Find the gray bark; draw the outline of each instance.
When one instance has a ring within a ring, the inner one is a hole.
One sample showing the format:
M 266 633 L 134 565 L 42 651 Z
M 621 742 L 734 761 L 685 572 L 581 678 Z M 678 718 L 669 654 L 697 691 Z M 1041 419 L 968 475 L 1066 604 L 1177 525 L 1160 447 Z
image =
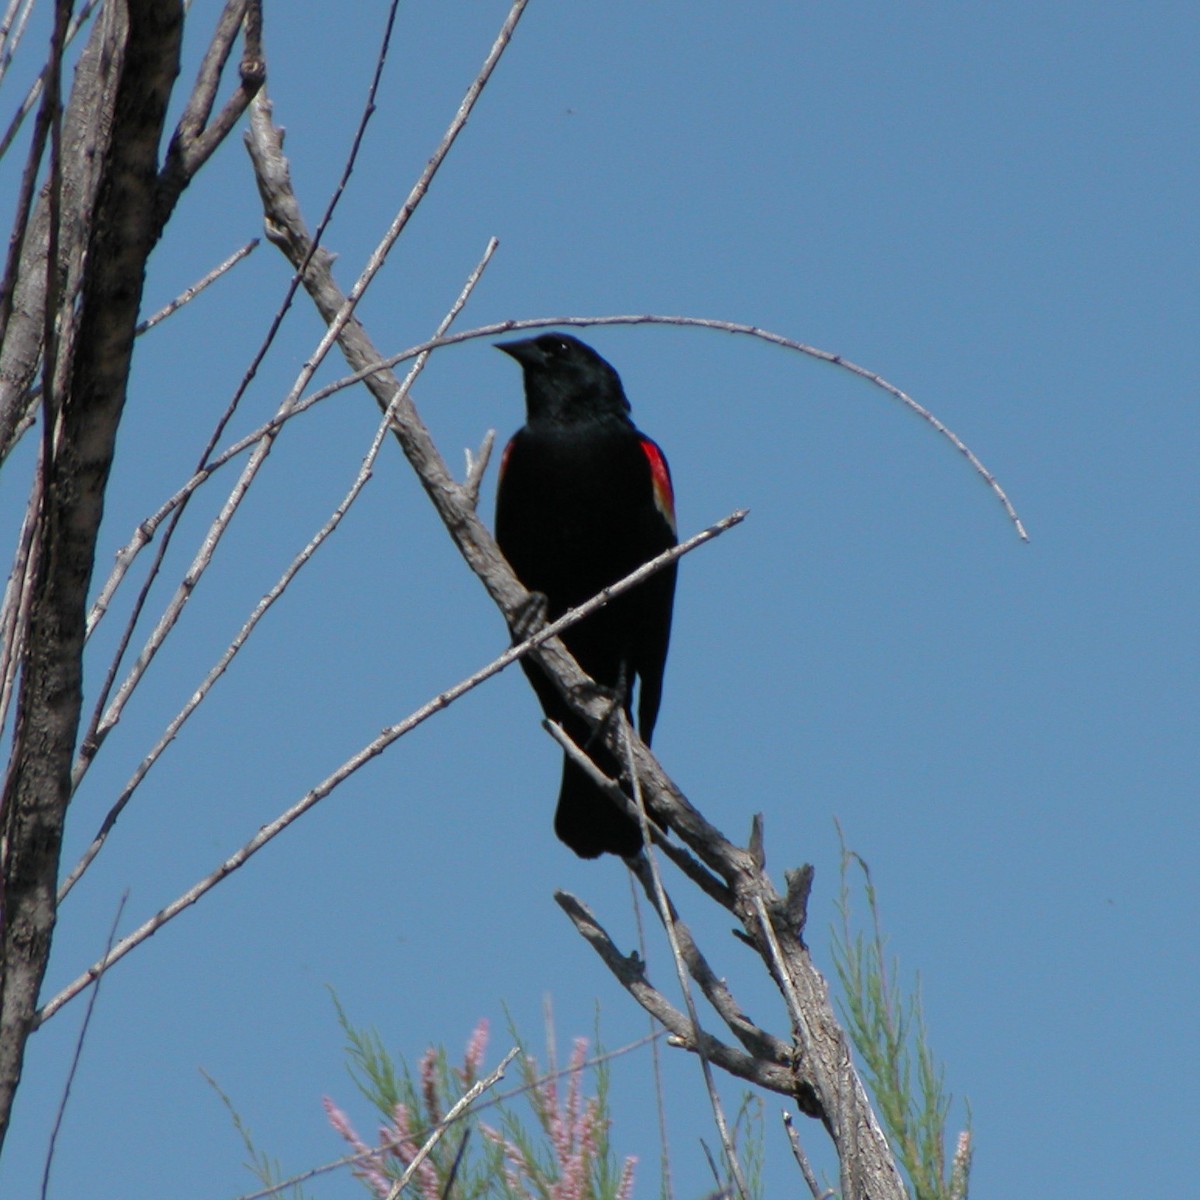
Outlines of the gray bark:
M 117 81 L 120 75 L 126 31 L 125 8 L 110 3 L 92 29 L 75 73 L 75 81 L 63 117 L 62 148 L 63 175 L 58 242 L 60 289 L 65 296 L 77 295 L 99 178 L 109 145 Z M 43 187 L 26 231 L 14 290 L 12 311 L 0 351 L 0 465 L 34 418 L 37 402 L 33 386 L 41 357 L 44 334 L 50 216 L 49 191 Z M 60 373 L 73 340 L 67 328 L 60 337 Z
M 32 561 L 36 563 L 10 759 L 0 807 L 0 1142 L 6 1134 L 54 929 L 59 858 L 80 720 L 86 604 L 118 426 L 125 400 L 147 261 L 183 189 L 239 119 L 264 76 L 256 0 L 228 0 L 163 167 L 158 160 L 169 99 L 178 73 L 184 16 L 182 0 L 113 0 L 105 6 L 82 57 L 62 128 L 61 195 L 56 202 L 47 184 L 26 231 L 12 313 L 0 353 L 0 460 L 30 419 L 31 385 L 43 347 L 47 304 L 56 303 L 56 364 L 52 394 L 41 396 L 44 473 Z M 219 80 L 243 21 L 247 32 L 240 85 L 216 117 L 209 120 Z M 48 288 L 46 262 L 55 243 L 57 269 Z

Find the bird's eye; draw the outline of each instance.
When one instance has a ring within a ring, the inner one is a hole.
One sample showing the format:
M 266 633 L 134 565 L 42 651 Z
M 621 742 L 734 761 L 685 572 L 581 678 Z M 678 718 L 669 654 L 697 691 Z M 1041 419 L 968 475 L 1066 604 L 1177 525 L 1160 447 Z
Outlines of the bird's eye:
M 548 335 L 542 339 L 545 350 L 551 355 L 558 356 L 565 354 L 568 349 L 568 344 L 562 337 L 555 335 Z

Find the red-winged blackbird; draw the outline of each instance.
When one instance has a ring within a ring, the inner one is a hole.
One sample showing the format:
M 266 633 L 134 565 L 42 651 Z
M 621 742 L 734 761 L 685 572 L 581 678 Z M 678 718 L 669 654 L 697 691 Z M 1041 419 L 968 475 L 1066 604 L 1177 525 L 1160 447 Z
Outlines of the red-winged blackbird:
M 666 460 L 658 446 L 636 429 L 629 415 L 630 407 L 617 372 L 592 349 L 571 336 L 553 333 L 497 345 L 523 367 L 527 421 L 505 448 L 500 468 L 496 521 L 497 542 L 524 586 L 547 597 L 547 615 L 551 621 L 676 543 L 672 485 Z M 660 704 L 675 585 L 674 564 L 564 632 L 563 641 L 586 674 L 619 696 L 631 715 L 634 677 L 638 678 L 638 730 L 649 744 Z M 592 858 L 606 852 L 635 856 L 642 845 L 640 828 L 569 759 L 565 759 L 555 821 L 556 835 L 581 857 Z M 574 715 L 537 665 L 521 661 L 548 718 L 558 722 L 611 778 L 621 778 L 620 764 L 583 720 Z

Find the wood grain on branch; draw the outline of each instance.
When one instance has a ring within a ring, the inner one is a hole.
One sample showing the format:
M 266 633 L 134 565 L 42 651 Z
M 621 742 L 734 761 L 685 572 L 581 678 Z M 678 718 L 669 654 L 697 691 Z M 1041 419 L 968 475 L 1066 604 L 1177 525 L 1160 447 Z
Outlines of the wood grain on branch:
M 74 85 L 62 120 L 62 193 L 57 237 L 61 295 L 71 298 L 76 294 L 102 167 L 110 141 L 115 97 L 124 55 L 126 24 L 123 7 L 111 4 L 93 26 L 76 70 Z M 2 465 L 23 431 L 31 424 L 36 403 L 31 388 L 42 353 L 47 295 L 47 260 L 50 241 L 51 201 L 47 194 L 39 196 L 26 226 L 13 230 L 12 245 L 17 254 L 10 262 L 3 291 L 12 298 L 0 341 L 0 461 Z M 69 351 L 71 339 L 66 329 L 60 335 L 60 357 Z
M 183 21 L 182 0 L 128 0 L 105 6 L 83 53 L 60 135 L 55 134 L 51 179 L 28 224 L 19 218 L 6 293 L 13 301 L 0 352 L 0 461 L 29 422 L 33 373 L 43 352 L 49 363 L 42 392 L 43 452 L 40 508 L 28 561 L 34 564 L 10 762 L 4 782 L 0 850 L 0 1143 L 7 1129 L 55 924 L 57 872 L 82 700 L 82 656 L 86 624 L 86 603 L 117 431 L 125 400 L 147 260 L 182 189 L 215 146 L 212 140 L 164 182 L 159 163 L 166 113 L 179 66 Z M 47 104 L 57 105 L 56 72 L 47 72 Z M 55 345 L 45 349 L 46 330 L 54 330 Z
M 182 23 L 182 5 L 130 0 L 127 44 L 115 99 L 111 147 L 102 168 L 82 287 L 77 342 L 69 383 L 60 405 L 45 396 L 47 453 L 42 517 L 36 535 L 39 547 L 11 760 L 3 796 L 3 923 L 0 971 L 0 1140 L 6 1131 L 48 954 L 56 912 L 55 895 L 63 825 L 70 791 L 70 767 L 79 722 L 86 599 L 117 428 L 123 407 L 146 260 L 161 231 L 156 215 L 157 152 L 172 84 L 177 73 Z

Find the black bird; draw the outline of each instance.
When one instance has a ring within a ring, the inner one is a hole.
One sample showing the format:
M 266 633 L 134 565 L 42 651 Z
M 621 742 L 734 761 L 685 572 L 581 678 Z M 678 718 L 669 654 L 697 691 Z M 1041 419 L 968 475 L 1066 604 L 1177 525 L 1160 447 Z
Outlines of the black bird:
M 618 372 L 592 349 L 568 334 L 548 333 L 538 337 L 496 344 L 523 367 L 527 420 L 504 450 L 500 468 L 496 520 L 497 541 L 524 586 L 547 597 L 547 616 L 551 621 L 677 543 L 672 487 L 667 461 L 659 447 L 634 426 Z M 676 573 L 674 563 L 565 632 L 562 640 L 585 672 L 619 697 L 631 716 L 635 676 L 638 682 L 637 723 L 641 738 L 649 744 L 658 713 L 669 640 Z M 638 824 L 623 812 L 569 759 L 565 759 L 555 821 L 556 835 L 582 858 L 608 853 L 636 856 L 643 842 Z M 610 777 L 621 778 L 620 764 L 567 705 L 535 663 L 521 661 L 546 715 L 561 725 Z

